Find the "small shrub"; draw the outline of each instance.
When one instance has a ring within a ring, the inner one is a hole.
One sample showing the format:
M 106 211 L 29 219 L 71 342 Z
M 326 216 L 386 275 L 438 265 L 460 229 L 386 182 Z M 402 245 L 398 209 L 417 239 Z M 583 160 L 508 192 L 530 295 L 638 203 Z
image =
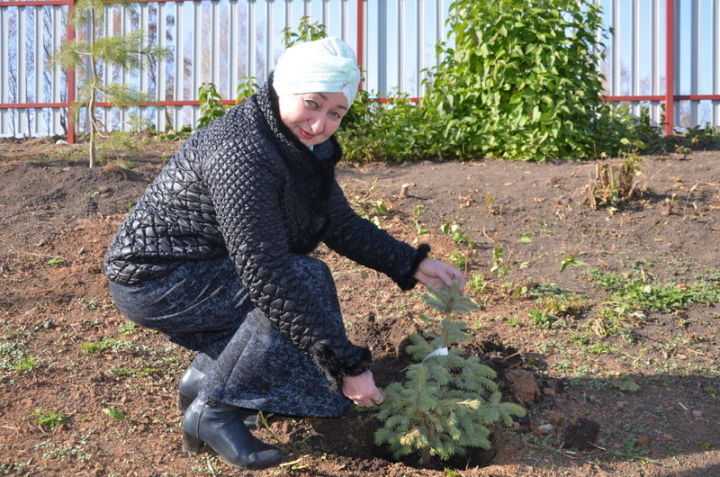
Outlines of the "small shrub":
M 386 398 L 377 417 L 385 424 L 374 434 L 377 445 L 388 445 L 396 459 L 416 452 L 423 462 L 435 457 L 446 460 L 456 455 L 464 455 L 469 447 L 488 448 L 492 445 L 489 439 L 492 425 L 501 422 L 508 426 L 512 424 L 513 416 L 522 416 L 525 412 L 523 408 L 513 403 L 501 402 L 501 394 L 494 380 L 496 376 L 492 369 L 480 363 L 476 356 L 464 357 L 461 350 L 452 346 L 467 340 L 470 336 L 464 332 L 465 324 L 451 319 L 454 314 L 467 312 L 475 307 L 474 302 L 460 294 L 458 282 L 440 291 L 432 289 L 423 299 L 442 314 L 442 320 L 426 320 L 430 325 L 426 336 L 415 334 L 410 337 L 412 344 L 405 349 L 415 363 L 408 368 L 405 382 L 392 384 L 385 390 Z

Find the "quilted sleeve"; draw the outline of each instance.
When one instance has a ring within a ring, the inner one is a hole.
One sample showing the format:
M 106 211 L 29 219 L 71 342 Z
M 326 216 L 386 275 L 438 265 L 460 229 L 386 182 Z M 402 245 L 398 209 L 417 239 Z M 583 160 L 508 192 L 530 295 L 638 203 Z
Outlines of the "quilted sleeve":
M 371 222 L 359 216 L 353 211 L 338 184 L 334 182 L 330 200 L 330 208 L 331 226 L 324 239 L 325 243 L 333 250 L 363 265 L 374 269 L 387 275 L 396 282 L 401 289 L 406 290 L 413 288 L 417 282 L 413 276 L 422 260 L 429 254 L 430 247 L 424 244 L 416 249 L 405 243 L 394 238 Z
M 216 212 L 217 220 L 226 245 L 252 301 L 284 335 L 309 356 L 326 374 L 338 380 L 347 375 L 354 376 L 368 369 L 371 355 L 367 349 L 353 345 L 342 330 L 329 326 L 312 290 L 293 270 L 291 264 L 295 257 L 289 250 L 281 214 L 280 200 L 283 190 L 283 170 L 259 149 L 253 157 L 239 159 L 235 148 L 227 146 L 221 157 L 208 161 L 204 175 Z

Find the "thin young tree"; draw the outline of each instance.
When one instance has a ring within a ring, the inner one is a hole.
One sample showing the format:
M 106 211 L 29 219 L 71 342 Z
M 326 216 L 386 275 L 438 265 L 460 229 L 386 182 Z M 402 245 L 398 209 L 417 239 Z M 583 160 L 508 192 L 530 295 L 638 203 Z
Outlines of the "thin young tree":
M 65 69 L 75 69 L 78 73 L 78 83 L 77 100 L 72 113 L 76 115 L 78 108 L 84 108 L 88 114 L 89 134 L 89 166 L 93 167 L 96 156 L 96 136 L 105 130 L 96 113 L 99 99 L 119 107 L 126 107 L 140 104 L 146 96 L 126 85 L 103 81 L 101 73 L 106 76 L 114 67 L 127 71 L 141 67 L 143 60 L 147 58 L 160 58 L 166 55 L 166 50 L 156 45 L 146 43 L 144 30 L 138 29 L 126 34 L 113 35 L 102 31 L 105 23 L 105 16 L 109 7 L 132 8 L 130 0 L 79 0 L 69 16 L 68 21 L 78 34 L 76 40 L 64 42 L 55 53 L 53 59 Z

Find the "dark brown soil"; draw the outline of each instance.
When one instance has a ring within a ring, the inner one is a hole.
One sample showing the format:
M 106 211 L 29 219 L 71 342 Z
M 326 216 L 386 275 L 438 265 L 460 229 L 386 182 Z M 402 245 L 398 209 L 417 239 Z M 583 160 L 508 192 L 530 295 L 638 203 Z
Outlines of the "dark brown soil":
M 372 442 L 378 424 L 372 412 L 355 412 L 339 420 L 273 418 L 259 436 L 282 447 L 288 456 L 283 466 L 252 475 L 344 476 L 543 475 L 720 476 L 719 308 L 716 303 L 688 305 L 674 311 L 629 315 L 627 333 L 597 333 L 598 314 L 610 295 L 589 278 L 587 270 L 651 275 L 663 282 L 687 286 L 701 279 L 720 285 L 720 152 L 698 152 L 682 157 L 644 158 L 638 182 L 639 195 L 613 214 L 583 204 L 596 167 L 592 162 L 537 164 L 488 161 L 340 168 L 339 177 L 351 202 L 395 235 L 411 243 L 428 242 L 439 259 L 460 251 L 468 257 L 467 276 L 485 275 L 485 288 L 467 291 L 482 307 L 465 318 L 474 337 L 465 347 L 496 369 L 507 400 L 523 403 L 530 412 L 511 429 L 496 428 L 492 451 L 470 453 L 466 458 L 423 466 L 412 460 L 397 463 Z M 175 409 L 176 382 L 193 355 L 167 343 L 160 335 L 129 326 L 111 304 L 101 270 L 103 253 L 121 220 L 177 144 L 164 144 L 133 158 L 135 166 L 130 172 L 117 167 L 87 169 L 85 161 L 72 161 L 73 148 L 36 140 L 0 143 L 0 330 L 0 475 L 115 475 L 119 476 L 250 475 L 231 468 L 210 454 L 188 455 L 181 451 L 180 415 Z M 408 335 L 423 327 L 420 315 L 432 313 L 419 298 L 423 290 L 402 293 L 386 278 L 321 248 L 317 253 L 333 270 L 351 339 L 374 350 L 376 379 L 384 386 L 401 378 L 407 361 L 402 352 Z M 533 322 L 527 313 L 540 305 L 532 290 L 553 284 L 584 299 L 580 313 L 550 325 Z M 68 420 L 53 429 L 38 424 L 37 409 L 67 414 Z M 443 223 L 456 223 L 473 244 L 457 244 L 440 230 Z M 506 275 L 492 272 L 494 249 L 502 248 Z

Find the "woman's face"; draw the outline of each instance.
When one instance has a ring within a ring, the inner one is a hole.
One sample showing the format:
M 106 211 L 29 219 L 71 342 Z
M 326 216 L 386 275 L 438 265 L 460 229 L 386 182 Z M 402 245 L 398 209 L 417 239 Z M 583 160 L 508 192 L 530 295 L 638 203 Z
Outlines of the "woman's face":
M 299 140 L 306 146 L 313 146 L 323 142 L 333 135 L 340 125 L 342 119 L 348 110 L 348 103 L 344 94 L 339 92 L 325 93 L 308 93 L 279 96 L 279 110 L 282 121 Z

